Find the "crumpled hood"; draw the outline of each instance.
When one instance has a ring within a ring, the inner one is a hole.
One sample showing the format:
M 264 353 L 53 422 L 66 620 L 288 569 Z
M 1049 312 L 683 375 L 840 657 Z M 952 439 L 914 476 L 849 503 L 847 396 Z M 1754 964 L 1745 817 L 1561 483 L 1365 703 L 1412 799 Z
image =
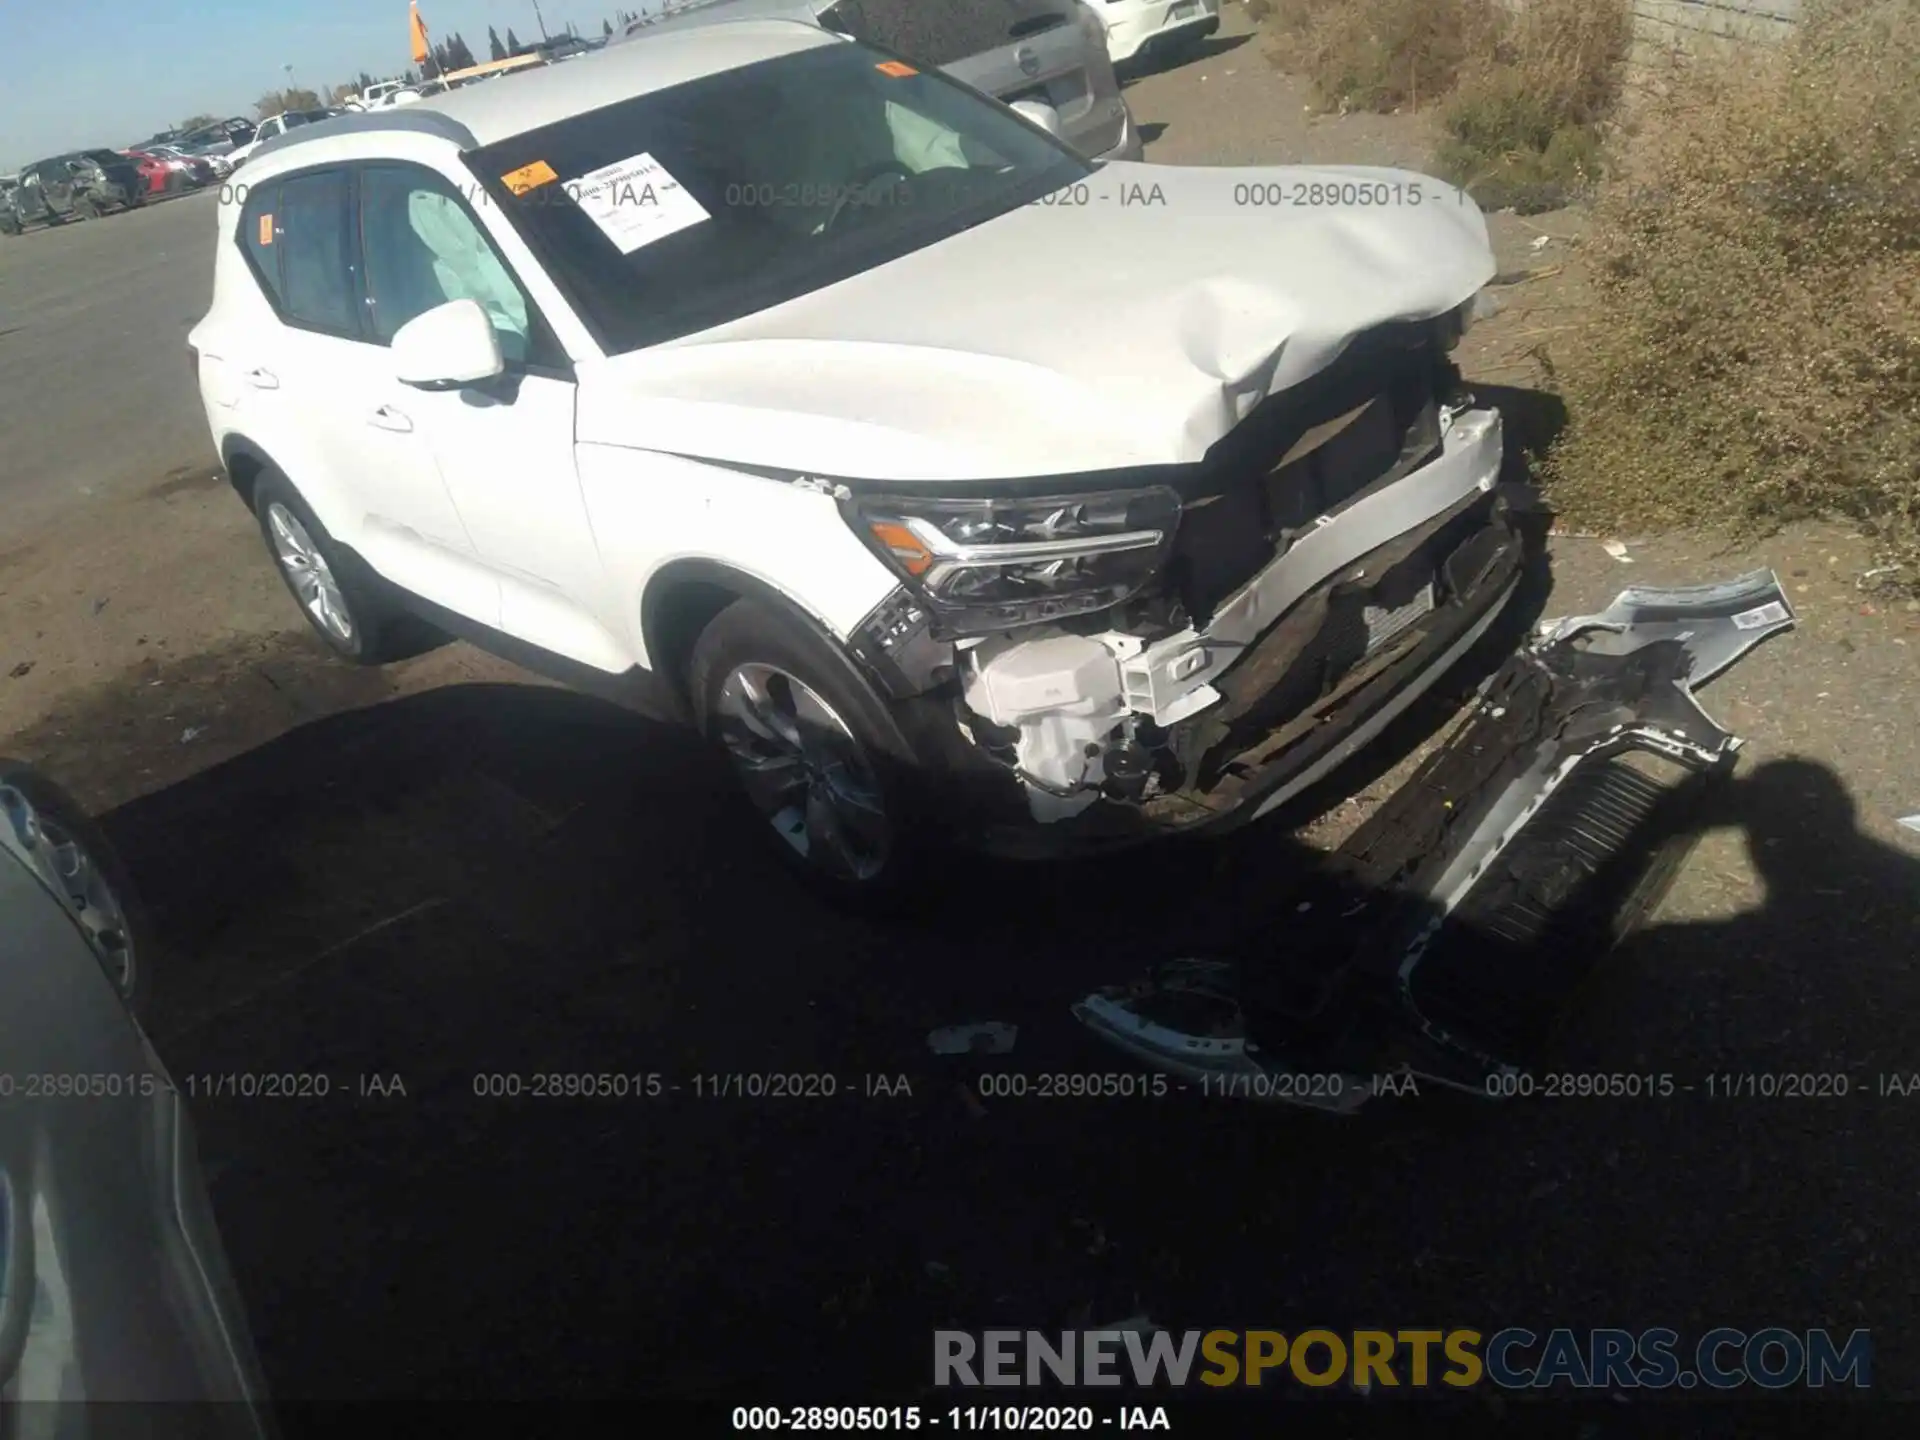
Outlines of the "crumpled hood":
M 580 440 L 837 476 L 899 480 L 992 479 L 1197 461 L 1265 396 L 1294 386 L 1327 366 L 1356 334 L 1386 322 L 1438 317 L 1472 297 L 1496 272 L 1482 212 L 1451 185 L 1402 170 L 1336 167 L 1207 168 L 1111 162 L 1074 192 L 1017 211 L 834 285 L 709 331 L 582 370 Z M 1359 185 L 1380 204 L 1250 204 L 1253 186 L 1264 199 L 1315 198 L 1307 185 Z

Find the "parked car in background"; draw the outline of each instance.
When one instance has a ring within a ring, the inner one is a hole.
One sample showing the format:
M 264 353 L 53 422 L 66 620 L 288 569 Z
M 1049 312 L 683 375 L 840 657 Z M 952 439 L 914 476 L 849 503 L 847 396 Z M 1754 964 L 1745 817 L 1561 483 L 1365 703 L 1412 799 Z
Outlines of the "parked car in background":
M 13 196 L 18 183 L 17 178 L 12 176 L 0 176 L 0 234 L 17 235 L 21 233 L 24 227 L 14 205 Z
M 123 152 L 135 164 L 146 186 L 145 194 L 149 199 L 178 194 L 202 188 L 216 180 L 217 175 L 209 161 L 163 148 L 133 149 Z
M 542 58 L 551 63 L 577 57 L 589 53 L 596 47 L 587 41 L 572 36 L 562 36 L 528 48 L 525 53 L 539 53 Z
M 166 161 L 176 167 L 185 180 L 189 188 L 201 188 L 220 179 L 220 172 L 213 162 L 205 157 L 187 154 L 171 146 L 153 147 L 146 152 Z
M 0 1097 L 0 1433 L 12 1437 L 117 1435 L 126 1422 L 140 1435 L 263 1440 L 272 1433 L 266 1392 L 247 1320 L 213 1217 L 187 1104 L 142 1029 L 139 1011 L 154 940 L 126 873 L 106 838 L 66 792 L 31 767 L 0 759 L 0 1056 L 5 1056 L 6 1094 Z M 149 1409 L 134 1421 L 96 1402 L 138 1402 Z
M 1020 110 L 1092 159 L 1140 160 L 1144 149 L 1113 70 L 1105 28 L 1087 0 L 975 0 L 967 5 L 929 6 L 922 0 L 715 0 L 683 10 L 643 16 L 629 23 L 621 38 L 628 41 L 690 27 L 750 19 L 799 20 L 941 68 L 946 74 Z
M 130 150 L 123 153 L 134 165 L 141 179 L 144 197 L 150 199 L 163 197 L 187 189 L 182 166 L 177 162 L 152 153 Z
M 233 166 L 232 155 L 235 150 L 251 141 L 256 131 L 251 123 L 237 118 L 200 129 L 178 139 L 173 145 L 183 153 L 206 159 L 213 167 L 219 178 L 225 178 Z
M 1395 169 L 1101 164 L 952 76 L 801 22 L 750 20 L 659 29 L 566 65 L 281 137 L 255 154 L 246 200 L 219 210 L 211 308 L 188 335 L 213 443 L 299 609 L 337 655 L 364 664 L 413 653 L 432 632 L 468 637 L 560 678 L 698 728 L 734 771 L 769 843 L 831 892 L 879 897 L 947 838 L 1032 858 L 1220 829 L 1271 813 L 1377 737 L 1487 634 L 1520 585 L 1528 488 L 1502 485 L 1501 413 L 1464 390 L 1452 354 L 1496 265 L 1482 212 L 1434 180 Z M 1244 203 L 1248 190 L 1302 195 L 1312 186 L 1356 199 L 1284 212 Z
M 226 157 L 230 167 L 237 170 L 259 145 L 294 128 L 328 118 L 333 112 L 324 108 L 279 113 L 261 120 L 250 138 L 230 151 Z
M 1110 56 L 1116 65 L 1145 66 L 1189 55 L 1220 27 L 1220 0 L 1088 0 L 1106 31 Z
M 360 109 L 373 109 L 387 96 L 406 86 L 406 82 L 400 80 L 379 81 L 368 86 L 356 96 Z
M 21 170 L 14 203 L 20 222 L 55 225 L 137 206 L 145 197 L 144 181 L 133 162 L 116 151 L 92 150 L 35 162 Z

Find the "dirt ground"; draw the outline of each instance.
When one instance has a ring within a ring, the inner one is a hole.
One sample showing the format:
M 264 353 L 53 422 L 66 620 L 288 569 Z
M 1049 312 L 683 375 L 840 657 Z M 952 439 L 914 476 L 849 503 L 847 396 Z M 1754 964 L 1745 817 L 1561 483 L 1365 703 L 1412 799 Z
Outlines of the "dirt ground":
M 1122 1070 L 1080 1036 L 1065 1007 L 1087 988 L 1202 943 L 1306 855 L 1282 834 L 1039 873 L 988 866 L 957 879 L 951 914 L 880 927 L 820 911 L 744 840 L 710 764 L 685 737 L 644 725 L 458 645 L 379 672 L 340 667 L 305 633 L 247 517 L 207 460 L 165 454 L 151 477 L 0 540 L 0 749 L 44 764 L 105 816 L 164 931 L 152 1029 L 176 1074 L 298 1069 L 336 1078 L 328 1104 L 222 1099 L 196 1105 L 222 1223 L 276 1391 L 289 1398 L 701 1391 L 786 1398 L 831 1379 L 911 1390 L 933 1326 L 1099 1324 L 1144 1310 L 1165 1325 L 1508 1324 L 1873 1326 L 1880 1391 L 1914 1395 L 1920 1344 L 1900 1241 L 1920 1217 L 1910 1112 L 1874 1090 L 1876 1076 L 1920 1070 L 1909 1017 L 1920 1003 L 1920 838 L 1893 822 L 1920 809 L 1920 609 L 1871 590 L 1867 544 L 1840 529 L 1811 526 L 1738 550 L 1713 536 L 1558 537 L 1549 610 L 1589 611 L 1631 582 L 1702 581 L 1770 565 L 1785 579 L 1801 621 L 1704 692 L 1715 717 L 1750 740 L 1749 785 L 1712 815 L 1666 906 L 1562 1044 L 1568 1070 L 1847 1073 L 1852 1099 L 1405 1106 L 1349 1125 L 1219 1103 L 981 1101 L 976 1063 L 928 1055 L 930 1026 L 993 1017 L 1022 1025 L 1008 1070 Z M 1425 163 L 1422 116 L 1313 118 L 1298 83 L 1270 68 L 1236 6 L 1205 56 L 1129 86 L 1154 161 Z M 1577 282 L 1579 216 L 1496 217 L 1503 307 L 1468 338 L 1468 374 L 1487 386 L 1536 387 Z M 667 1077 L 659 1100 L 561 1105 L 478 1097 L 482 1076 L 553 1070 Z M 1408 719 L 1311 838 L 1323 842 L 1361 814 L 1460 699 L 1465 678 Z M 740 1071 L 833 1074 L 833 1101 L 714 1100 L 700 1077 Z M 348 1077 L 399 1076 L 404 1094 L 366 1099 Z

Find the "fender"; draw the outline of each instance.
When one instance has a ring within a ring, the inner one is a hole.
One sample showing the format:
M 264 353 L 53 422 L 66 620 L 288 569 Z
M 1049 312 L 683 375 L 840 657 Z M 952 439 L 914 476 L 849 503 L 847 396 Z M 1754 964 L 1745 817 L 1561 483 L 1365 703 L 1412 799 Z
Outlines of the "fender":
M 677 689 L 683 687 L 686 667 L 699 634 L 716 615 L 736 598 L 746 598 L 784 611 L 803 623 L 836 652 L 847 656 L 846 637 L 840 635 L 819 615 L 772 584 L 721 560 L 701 557 L 684 557 L 667 562 L 648 577 L 641 600 L 641 628 L 646 667 L 663 676 Z

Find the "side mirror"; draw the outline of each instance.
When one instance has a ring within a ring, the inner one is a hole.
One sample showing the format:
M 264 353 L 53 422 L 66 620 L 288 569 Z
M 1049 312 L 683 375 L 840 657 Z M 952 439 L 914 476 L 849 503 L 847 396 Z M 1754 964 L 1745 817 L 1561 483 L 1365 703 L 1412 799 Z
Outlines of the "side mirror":
M 1029 121 L 1056 138 L 1063 138 L 1063 131 L 1058 112 L 1052 105 L 1032 100 L 1021 100 L 1013 103 L 1010 107 Z
M 401 326 L 390 342 L 396 375 L 400 382 L 427 389 L 457 388 L 486 381 L 504 373 L 504 359 L 497 334 L 482 305 L 471 299 L 458 299 L 430 309 Z

